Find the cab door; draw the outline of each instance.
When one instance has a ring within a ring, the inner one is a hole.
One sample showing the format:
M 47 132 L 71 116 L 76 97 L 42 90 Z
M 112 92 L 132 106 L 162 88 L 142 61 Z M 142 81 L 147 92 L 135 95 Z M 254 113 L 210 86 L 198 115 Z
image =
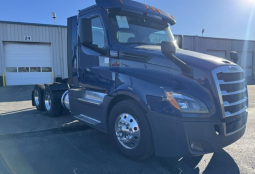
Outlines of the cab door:
M 92 22 L 87 24 L 91 25 L 90 31 L 88 27 L 83 28 L 78 25 L 78 73 L 79 89 L 72 91 L 75 100 L 74 104 L 72 105 L 75 111 L 76 117 L 82 120 L 91 124 L 98 124 L 101 122 L 103 113 L 103 101 L 107 91 L 110 76 L 109 67 L 109 48 L 107 39 L 106 34 L 106 24 L 102 10 L 99 10 L 83 15 L 79 17 L 79 25 L 81 20 L 85 19 L 87 21 Z M 91 43 L 81 44 L 81 37 L 91 34 L 92 29 L 92 39 Z

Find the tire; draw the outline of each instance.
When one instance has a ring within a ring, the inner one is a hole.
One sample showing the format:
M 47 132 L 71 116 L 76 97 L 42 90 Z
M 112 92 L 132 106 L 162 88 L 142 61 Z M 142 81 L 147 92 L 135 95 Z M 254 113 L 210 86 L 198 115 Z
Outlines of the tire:
M 61 105 L 61 115 L 66 115 L 70 113 L 70 111 L 66 109 L 62 106 L 62 103 Z
M 109 120 L 109 133 L 111 139 L 118 148 L 121 154 L 125 155 L 124 156 L 133 160 L 141 160 L 146 158 L 150 156 L 153 152 L 153 142 L 149 125 L 145 115 L 134 100 L 125 100 L 116 104 L 113 108 L 110 113 Z M 124 137 L 128 137 L 128 135 L 130 139 L 126 142 L 119 140 Z M 120 124 L 122 120 L 125 123 Z
M 38 85 L 35 85 L 32 96 L 33 98 L 32 103 L 34 99 L 34 103 L 38 111 L 44 111 L 43 97 L 44 95 L 45 86 L 41 84 L 36 84 Z
M 52 91 L 48 85 L 45 89 L 43 101 L 45 110 L 47 114 L 51 117 L 56 117 L 60 115 L 61 113 L 61 92 L 57 91 Z

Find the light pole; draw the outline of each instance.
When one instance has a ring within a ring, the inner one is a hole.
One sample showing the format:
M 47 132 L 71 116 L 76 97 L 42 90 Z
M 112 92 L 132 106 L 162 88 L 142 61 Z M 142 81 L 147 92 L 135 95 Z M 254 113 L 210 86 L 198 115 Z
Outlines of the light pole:
M 54 20 L 54 26 L 56 24 L 55 21 L 56 17 L 56 13 L 54 12 L 53 11 L 52 16 Z
M 205 29 L 202 29 L 202 38 L 203 36 L 204 31 L 205 33 Z

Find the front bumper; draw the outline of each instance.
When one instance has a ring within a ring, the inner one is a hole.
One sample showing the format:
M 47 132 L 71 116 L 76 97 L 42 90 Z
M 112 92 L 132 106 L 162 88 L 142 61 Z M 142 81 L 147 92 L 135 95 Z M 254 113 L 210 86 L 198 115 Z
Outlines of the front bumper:
M 214 120 L 207 121 L 207 119 L 202 120 L 200 119 L 184 120 L 186 119 L 175 119 L 166 115 L 164 116 L 153 113 L 150 113 L 146 115 L 150 124 L 154 142 L 155 152 L 156 156 L 169 157 L 181 157 L 201 155 L 217 151 L 224 147 L 229 145 L 236 141 L 242 137 L 245 131 L 246 126 L 245 125 L 236 131 L 230 134 L 226 134 L 225 128 L 226 124 L 218 120 Z M 190 142 L 196 142 L 202 144 L 204 151 L 195 151 L 191 149 Z M 247 112 L 245 118 L 245 124 L 247 121 Z M 220 133 L 218 134 L 216 133 L 216 129 Z

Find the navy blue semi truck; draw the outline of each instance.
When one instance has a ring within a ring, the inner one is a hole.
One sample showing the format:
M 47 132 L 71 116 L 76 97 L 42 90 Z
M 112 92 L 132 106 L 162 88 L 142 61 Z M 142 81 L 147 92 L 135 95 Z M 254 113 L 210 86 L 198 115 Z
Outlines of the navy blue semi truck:
M 243 70 L 236 64 L 237 54 L 233 52 L 231 56 L 234 62 L 216 57 L 185 50 L 179 48 L 170 29 L 176 22 L 174 17 L 163 11 L 151 6 L 128 0 L 96 0 L 96 5 L 80 10 L 78 15 L 68 18 L 67 54 L 68 68 L 68 79 L 60 83 L 35 85 L 32 95 L 32 103 L 39 110 L 44 110 L 53 117 L 69 112 L 76 118 L 94 128 L 109 134 L 112 141 L 123 155 L 134 160 L 141 160 L 154 153 L 158 156 L 169 157 L 194 156 L 214 152 L 240 139 L 244 133 L 248 114 L 247 110 L 248 102 L 247 87 Z

